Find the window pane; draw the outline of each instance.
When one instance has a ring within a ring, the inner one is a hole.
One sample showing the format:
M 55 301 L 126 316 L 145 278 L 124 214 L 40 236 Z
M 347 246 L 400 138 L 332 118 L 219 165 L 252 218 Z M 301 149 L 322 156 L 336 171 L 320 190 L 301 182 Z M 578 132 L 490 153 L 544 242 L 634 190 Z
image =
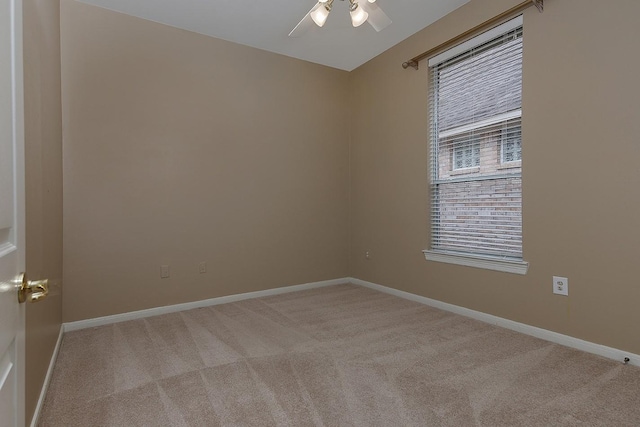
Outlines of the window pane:
M 487 43 L 494 48 L 480 47 L 438 66 L 438 126 L 441 131 L 481 120 L 502 113 L 520 108 L 521 102 L 522 72 L 521 62 L 522 58 L 522 33 L 521 29 L 503 36 L 508 42 L 495 46 L 496 41 Z
M 432 249 L 460 252 L 469 252 L 486 255 L 522 257 L 522 233 L 521 178 L 499 178 L 469 182 L 453 182 L 440 184 L 437 188 L 438 212 L 434 212 L 440 225 L 434 232 Z

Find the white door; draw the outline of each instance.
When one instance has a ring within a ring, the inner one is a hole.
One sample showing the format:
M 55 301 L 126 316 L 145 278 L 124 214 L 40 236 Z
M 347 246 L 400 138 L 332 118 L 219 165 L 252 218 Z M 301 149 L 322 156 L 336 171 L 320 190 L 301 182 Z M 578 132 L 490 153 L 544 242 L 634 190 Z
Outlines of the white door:
M 22 0 L 0 0 L 0 427 L 22 427 L 25 421 L 24 398 L 24 321 L 25 311 L 24 304 L 19 304 L 15 280 L 25 266 L 24 229 L 24 135 L 23 112 L 22 37 Z

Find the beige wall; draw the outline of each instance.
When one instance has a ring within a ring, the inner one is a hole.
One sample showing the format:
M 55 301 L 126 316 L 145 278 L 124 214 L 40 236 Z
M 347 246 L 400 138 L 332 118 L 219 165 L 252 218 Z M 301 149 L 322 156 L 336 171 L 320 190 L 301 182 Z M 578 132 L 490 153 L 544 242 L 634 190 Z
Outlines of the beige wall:
M 64 321 L 71 321 L 227 295 L 343 277 L 348 275 L 348 73 L 199 35 L 68 0 L 61 1 L 64 148 L 64 266 L 65 272 Z M 171 279 L 160 279 L 160 265 L 171 265 Z M 208 273 L 198 274 L 198 263 L 206 260 Z
M 71 321 L 122 312 L 349 275 L 421 295 L 640 354 L 634 327 L 640 320 L 640 287 L 634 283 L 633 256 L 640 252 L 640 230 L 633 219 L 640 216 L 638 150 L 640 86 L 635 81 L 640 63 L 633 55 L 640 32 L 635 23 L 640 4 L 632 0 L 617 0 L 615 6 L 595 0 L 546 0 L 543 15 L 532 8 L 525 12 L 523 114 L 524 256 L 531 266 L 526 277 L 426 261 L 421 252 L 429 243 L 427 167 L 427 66 L 423 61 L 419 71 L 401 69 L 401 62 L 519 3 L 515 0 L 475 0 L 349 74 L 106 11 L 69 0 L 62 0 L 62 74 L 64 95 L 65 321 Z M 551 275 L 570 277 L 570 298 L 552 295 Z M 160 264 L 171 264 L 171 279 L 159 279 Z M 198 275 L 198 262 L 207 261 L 209 272 Z
M 401 69 L 402 62 L 520 2 L 508 0 L 475 0 L 351 73 L 353 111 L 357 112 L 351 141 L 351 274 L 358 278 L 640 354 L 638 335 L 640 290 L 637 280 L 637 257 L 640 252 L 640 192 L 640 143 L 640 86 L 637 81 L 640 70 L 638 51 L 640 3 L 634 0 L 599 1 L 593 0 L 546 0 L 543 15 L 531 8 L 524 14 L 523 152 L 523 221 L 524 257 L 531 265 L 526 277 L 425 261 L 421 252 L 429 243 L 427 168 L 427 63 L 421 63 L 419 71 Z M 552 275 L 568 276 L 570 297 L 553 296 L 551 292 Z M 364 251 L 371 251 L 371 260 L 365 260 Z
M 26 418 L 28 423 L 33 414 L 60 330 L 62 302 L 61 292 L 62 268 L 62 123 L 61 113 L 59 0 L 24 0 L 23 4 L 24 46 L 25 142 L 26 176 L 26 264 L 28 276 L 33 279 L 49 278 L 51 290 L 49 297 L 45 301 L 27 305 L 26 324 Z

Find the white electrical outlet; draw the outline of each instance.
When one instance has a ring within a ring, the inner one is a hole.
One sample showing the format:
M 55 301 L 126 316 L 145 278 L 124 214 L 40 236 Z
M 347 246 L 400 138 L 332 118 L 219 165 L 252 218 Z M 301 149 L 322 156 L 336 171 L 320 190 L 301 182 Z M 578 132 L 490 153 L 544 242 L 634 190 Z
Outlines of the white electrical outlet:
M 365 259 L 370 260 L 371 258 L 371 256 L 370 251 L 366 251 L 365 254 Z
M 568 296 L 568 278 L 564 277 L 553 276 L 553 293 L 556 294 L 561 295 Z
M 161 265 L 161 278 L 169 278 L 170 276 L 170 274 L 169 265 Z
M 199 273 L 202 274 L 206 273 L 207 269 L 207 263 L 205 262 L 200 262 L 199 265 Z

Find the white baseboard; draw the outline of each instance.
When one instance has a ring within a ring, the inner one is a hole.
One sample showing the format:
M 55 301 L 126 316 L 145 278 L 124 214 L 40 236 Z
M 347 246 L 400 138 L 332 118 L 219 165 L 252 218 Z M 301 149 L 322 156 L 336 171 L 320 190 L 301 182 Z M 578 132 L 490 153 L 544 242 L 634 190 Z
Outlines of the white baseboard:
M 518 322 L 447 303 L 380 285 L 355 278 L 348 278 L 351 283 L 372 289 L 454 313 L 525 334 L 568 347 L 580 350 L 622 362 L 625 358 L 629 358 L 628 364 L 640 366 L 640 355 L 594 343 L 558 333 Z
M 62 340 L 65 326 L 61 325 L 59 335 L 53 352 L 51 358 L 49 365 L 41 390 L 37 404 L 35 409 L 33 415 L 31 423 L 31 427 L 36 427 L 38 423 L 42 407 L 49 385 L 58 355 Z
M 640 366 L 640 355 L 609 347 L 507 319 L 447 303 L 355 278 L 341 278 L 336 279 L 233 295 L 125 313 L 67 323 L 63 324 L 64 332 L 68 332 L 77 330 L 170 313 L 240 301 L 250 299 L 347 283 L 365 287 L 471 318 L 565 346 L 601 356 L 621 362 L 627 357 L 631 365 Z M 56 356 L 62 335 L 62 331 L 54 355 Z M 44 384 L 48 385 L 50 371 Z M 41 400 L 36 411 L 40 410 Z M 53 357 L 50 372 L 53 366 Z
M 348 278 L 336 279 L 290 286 L 246 293 L 226 296 L 204 300 L 154 308 L 84 320 L 69 322 L 64 324 L 64 331 L 67 332 L 132 320 L 193 309 L 229 303 L 249 299 L 275 295 L 298 291 L 341 284 L 350 283 Z

